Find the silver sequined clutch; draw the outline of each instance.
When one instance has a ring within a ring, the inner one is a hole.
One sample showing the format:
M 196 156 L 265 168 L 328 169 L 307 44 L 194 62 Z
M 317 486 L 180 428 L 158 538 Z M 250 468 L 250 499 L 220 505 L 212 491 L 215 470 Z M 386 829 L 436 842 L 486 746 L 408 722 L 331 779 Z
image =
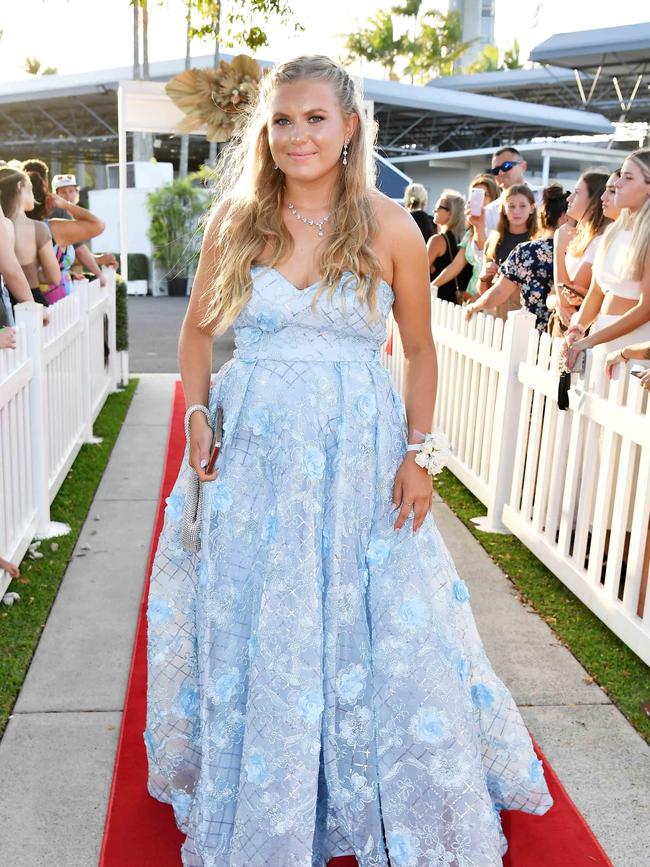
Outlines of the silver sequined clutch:
M 203 485 L 194 469 L 190 468 L 185 496 L 185 500 L 180 533 L 181 545 L 188 551 L 196 552 L 200 551 L 200 531 L 203 497 Z M 220 406 L 217 411 L 211 451 L 211 455 L 215 448 L 220 449 L 223 433 L 223 412 Z M 189 418 L 186 429 L 186 437 L 189 442 Z

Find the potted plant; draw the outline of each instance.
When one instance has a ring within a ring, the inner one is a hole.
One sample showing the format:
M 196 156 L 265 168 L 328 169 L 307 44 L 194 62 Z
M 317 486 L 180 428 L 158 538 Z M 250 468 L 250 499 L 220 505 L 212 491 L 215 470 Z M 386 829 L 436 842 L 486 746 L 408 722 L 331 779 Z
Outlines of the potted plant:
M 169 295 L 186 295 L 187 276 L 198 260 L 201 239 L 199 221 L 208 204 L 208 196 L 203 183 L 205 177 L 204 173 L 196 173 L 183 178 L 179 178 L 149 194 L 147 198 L 151 220 L 148 235 L 153 247 L 153 257 L 162 267 L 167 278 Z

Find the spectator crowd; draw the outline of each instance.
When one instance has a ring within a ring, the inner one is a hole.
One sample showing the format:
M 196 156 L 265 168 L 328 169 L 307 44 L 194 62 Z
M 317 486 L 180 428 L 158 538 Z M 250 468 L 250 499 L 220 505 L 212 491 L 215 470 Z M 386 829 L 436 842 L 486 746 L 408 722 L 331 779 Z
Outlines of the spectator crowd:
M 468 321 L 480 310 L 505 319 L 510 311 L 524 307 L 534 315 L 537 330 L 563 339 L 563 360 L 569 370 L 574 367 L 579 352 L 601 345 L 607 349 L 606 371 L 609 376 L 618 363 L 631 360 L 644 388 L 650 391 L 650 149 L 635 150 L 613 174 L 596 168 L 583 173 L 571 192 L 554 182 L 542 189 L 531 188 L 526 179 L 527 164 L 517 147 L 507 146 L 494 151 L 490 168 L 473 179 L 467 199 L 459 192 L 447 189 L 438 197 L 432 216 L 427 213 L 427 192 L 421 184 L 411 184 L 405 192 L 405 205 L 419 225 L 428 248 L 432 295 L 463 307 Z
M 73 281 L 88 275 L 106 285 L 101 269 L 102 265 L 117 266 L 113 254 L 92 254 L 86 243 L 104 231 L 103 222 L 79 204 L 79 186 L 74 174 L 57 174 L 49 181 L 49 167 L 39 159 L 31 159 L 24 162 L 0 162 L 0 349 L 15 348 L 14 307 L 19 302 L 35 301 L 43 306 L 43 325 L 49 322 L 48 308 L 71 293 Z
M 74 280 L 87 276 L 98 278 L 103 286 L 106 282 L 100 266 L 117 266 L 113 254 L 94 255 L 86 243 L 104 231 L 104 223 L 79 204 L 79 186 L 73 174 L 55 174 L 50 184 L 48 166 L 37 158 L 21 163 L 0 161 L 0 351 L 16 349 L 14 306 L 21 302 L 36 302 L 42 306 L 44 328 L 49 324 L 49 307 L 70 294 Z M 5 571 L 12 577 L 20 576 L 18 567 L 0 557 L 0 572 Z M 10 603 L 17 594 L 8 594 L 4 601 Z

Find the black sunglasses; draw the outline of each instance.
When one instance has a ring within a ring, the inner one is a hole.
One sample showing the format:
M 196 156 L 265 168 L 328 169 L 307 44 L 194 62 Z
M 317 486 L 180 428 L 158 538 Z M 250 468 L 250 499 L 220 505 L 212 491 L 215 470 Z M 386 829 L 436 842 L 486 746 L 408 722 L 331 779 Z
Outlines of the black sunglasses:
M 492 175 L 497 176 L 502 172 L 507 172 L 511 170 L 514 166 L 519 165 L 522 161 L 507 161 L 499 165 L 489 169 L 489 171 Z

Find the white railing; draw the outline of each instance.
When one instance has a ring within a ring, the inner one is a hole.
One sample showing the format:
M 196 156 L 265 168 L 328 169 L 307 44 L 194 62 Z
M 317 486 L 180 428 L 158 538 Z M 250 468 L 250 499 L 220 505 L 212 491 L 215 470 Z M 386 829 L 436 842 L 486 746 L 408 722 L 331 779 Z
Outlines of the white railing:
M 438 392 L 433 424 L 447 433 L 452 445 L 451 471 L 488 507 L 487 518 L 475 521 L 483 530 L 514 533 L 616 634 L 646 662 L 650 663 L 650 601 L 645 605 L 644 555 L 649 534 L 650 508 L 650 413 L 647 394 L 621 364 L 611 385 L 604 375 L 603 352 L 590 352 L 584 376 L 573 375 L 569 411 L 557 410 L 559 342 L 535 331 L 533 315 L 521 310 L 509 314 L 507 323 L 479 314 L 466 323 L 463 308 L 434 298 L 432 305 L 432 330 L 438 354 Z M 391 318 L 383 360 L 403 396 L 405 361 L 397 327 Z
M 36 513 L 32 473 L 32 440 L 30 420 L 30 387 L 33 377 L 34 363 L 27 353 L 24 329 L 18 327 L 16 350 L 0 350 L 0 553 L 9 560 L 21 560 L 36 531 Z M 0 599 L 9 583 L 9 576 L 0 570 Z
M 0 467 L 2 474 L 0 512 L 0 549 L 4 557 L 17 561 L 21 560 L 34 536 L 46 537 L 61 530 L 50 521 L 50 505 L 84 442 L 93 442 L 92 425 L 108 394 L 117 388 L 118 359 L 115 350 L 115 282 L 113 270 L 106 270 L 107 287 L 101 288 L 98 281 L 75 281 L 71 295 L 49 307 L 50 323 L 43 328 L 41 306 L 33 303 L 16 305 L 17 349 L 0 351 Z M 4 592 L 9 581 L 0 575 L 0 591 Z
M 569 411 L 557 410 L 557 364 L 560 345 L 543 334 L 539 342 L 531 335 L 526 361 L 519 365 L 518 375 L 523 389 L 514 457 L 512 490 L 503 512 L 503 523 L 535 553 L 561 581 L 640 657 L 650 664 L 650 600 L 645 604 L 644 556 L 648 543 L 650 516 L 650 411 L 647 394 L 625 366 L 620 364 L 611 383 L 604 374 L 604 350 L 589 353 L 586 370 L 571 390 Z

